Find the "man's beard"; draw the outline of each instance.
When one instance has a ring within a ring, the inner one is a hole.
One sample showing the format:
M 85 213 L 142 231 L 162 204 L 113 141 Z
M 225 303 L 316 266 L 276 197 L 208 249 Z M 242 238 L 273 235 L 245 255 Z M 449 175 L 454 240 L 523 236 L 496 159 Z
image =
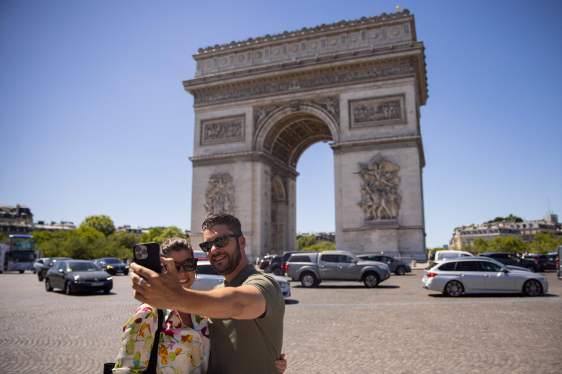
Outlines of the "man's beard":
M 226 256 L 227 260 L 226 266 L 222 270 L 217 268 L 213 262 L 214 261 L 210 261 L 212 266 L 218 274 L 222 275 L 226 275 L 232 273 L 236 269 L 239 264 L 241 260 L 241 252 L 239 244 L 237 239 L 236 244 L 236 251 L 231 257 L 228 253 L 220 254 Z

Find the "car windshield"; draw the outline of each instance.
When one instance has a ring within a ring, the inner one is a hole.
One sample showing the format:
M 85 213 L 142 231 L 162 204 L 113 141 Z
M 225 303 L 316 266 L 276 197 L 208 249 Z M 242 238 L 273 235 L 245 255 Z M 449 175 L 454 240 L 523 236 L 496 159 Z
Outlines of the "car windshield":
M 92 262 L 71 262 L 67 265 L 71 272 L 72 271 L 96 271 L 100 269 Z
M 121 264 L 122 262 L 122 261 L 116 258 L 106 258 L 101 260 L 107 264 Z

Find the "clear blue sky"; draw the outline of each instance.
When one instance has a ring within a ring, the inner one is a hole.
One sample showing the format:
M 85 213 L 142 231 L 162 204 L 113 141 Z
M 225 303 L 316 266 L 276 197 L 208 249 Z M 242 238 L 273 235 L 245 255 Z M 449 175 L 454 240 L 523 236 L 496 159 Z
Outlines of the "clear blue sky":
M 427 162 L 424 172 L 425 213 L 428 247 L 448 243 L 453 227 L 512 213 L 528 219 L 540 218 L 549 210 L 562 215 L 562 29 L 560 1 L 322 1 L 318 0 L 254 1 L 35 1 L 1 0 L 0 5 L 0 204 L 30 206 L 37 220 L 71 220 L 78 224 L 89 214 L 108 214 L 117 225 L 128 224 L 135 226 L 174 225 L 189 229 L 193 124 L 192 97 L 182 89 L 182 80 L 193 78 L 195 65 L 191 56 L 199 47 L 393 11 L 396 3 L 410 10 L 416 17 L 418 39 L 425 43 L 430 97 L 422 112 L 421 124 Z M 305 152 L 298 165 L 298 231 L 334 230 L 333 160 L 329 146 L 320 142 Z

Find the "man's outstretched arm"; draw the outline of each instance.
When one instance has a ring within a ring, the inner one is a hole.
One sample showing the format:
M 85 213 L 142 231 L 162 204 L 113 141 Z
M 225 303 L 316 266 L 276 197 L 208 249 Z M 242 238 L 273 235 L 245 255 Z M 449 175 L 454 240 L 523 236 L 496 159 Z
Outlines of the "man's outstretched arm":
M 134 263 L 130 266 L 135 299 L 158 308 L 167 308 L 214 318 L 253 319 L 260 317 L 266 310 L 266 300 L 258 288 L 250 285 L 244 285 L 237 287 L 220 288 L 209 291 L 196 291 L 182 287 L 178 281 L 175 266 L 167 266 L 169 272 L 160 274 Z

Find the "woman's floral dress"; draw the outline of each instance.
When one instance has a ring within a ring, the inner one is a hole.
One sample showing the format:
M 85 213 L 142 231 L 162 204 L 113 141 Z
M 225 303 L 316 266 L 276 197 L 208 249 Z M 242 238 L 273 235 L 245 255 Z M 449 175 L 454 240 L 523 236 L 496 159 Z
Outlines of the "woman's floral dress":
M 158 351 L 157 373 L 165 374 L 172 373 L 185 374 L 189 373 L 202 374 L 206 373 L 209 355 L 209 344 L 207 320 L 198 316 L 191 316 L 193 328 L 182 327 L 179 312 L 167 310 L 164 315 L 164 323 L 161 330 Z M 123 326 L 122 344 L 112 373 L 141 373 L 147 368 L 157 326 L 157 310 L 146 304 L 142 304 Z

